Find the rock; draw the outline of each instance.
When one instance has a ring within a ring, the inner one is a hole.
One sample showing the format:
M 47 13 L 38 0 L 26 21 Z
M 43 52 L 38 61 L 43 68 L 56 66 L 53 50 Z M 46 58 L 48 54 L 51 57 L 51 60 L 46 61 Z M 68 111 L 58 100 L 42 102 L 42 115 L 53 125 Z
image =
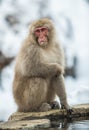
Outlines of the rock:
M 11 130 L 21 130 L 19 129 L 24 130 L 27 129 L 25 130 L 36 128 L 40 128 L 38 127 L 42 128 L 46 128 L 50 127 L 50 120 L 48 119 L 39 119 L 35 120 L 26 120 L 12 121 L 8 121 L 4 123 L 0 123 L 0 130 L 8 130 L 6 129 Z
M 58 123 L 62 121 L 63 122 L 62 120 L 63 118 L 70 119 L 73 121 L 74 120 L 80 120 L 85 119 L 80 117 L 85 117 L 87 120 L 87 115 L 89 120 L 89 104 L 84 104 L 80 105 L 77 105 L 72 107 L 73 112 L 71 114 L 67 113 L 67 111 L 65 109 L 61 110 L 63 109 L 58 109 L 52 110 L 45 112 L 30 112 L 26 113 L 22 112 L 17 112 L 12 114 L 7 122 L 1 123 L 0 124 L 0 130 L 28 130 L 36 128 L 49 128 L 54 121 L 54 123 L 55 125 L 58 120 Z

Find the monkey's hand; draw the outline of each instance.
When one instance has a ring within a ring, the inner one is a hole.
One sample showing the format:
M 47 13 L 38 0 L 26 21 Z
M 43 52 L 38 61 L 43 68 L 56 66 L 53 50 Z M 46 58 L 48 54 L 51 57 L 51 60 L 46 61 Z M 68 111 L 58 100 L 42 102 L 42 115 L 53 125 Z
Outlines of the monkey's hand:
M 57 77 L 61 75 L 62 73 L 63 75 L 63 72 L 64 68 L 58 64 L 56 63 L 48 63 L 43 65 L 47 67 L 44 67 L 46 68 L 45 70 L 44 68 L 44 73 L 46 73 L 46 70 L 47 70 L 48 76 L 55 77 Z M 42 67 L 41 66 L 41 68 L 42 68 Z M 41 72 L 42 72 L 42 71 L 41 70 Z M 47 74 L 46 75 L 47 77 Z
M 64 68 L 58 64 L 56 63 L 55 62 L 56 68 L 56 73 L 55 77 L 57 77 L 64 73 Z

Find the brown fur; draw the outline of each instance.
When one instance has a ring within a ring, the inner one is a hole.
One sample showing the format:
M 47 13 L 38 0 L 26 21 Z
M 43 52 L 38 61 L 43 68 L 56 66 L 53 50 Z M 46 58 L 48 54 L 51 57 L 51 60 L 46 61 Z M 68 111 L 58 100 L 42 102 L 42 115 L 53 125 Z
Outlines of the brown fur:
M 48 19 L 42 19 L 32 23 L 30 29 L 30 33 L 24 42 L 20 51 L 20 52 L 17 57 L 15 71 L 15 75 L 13 85 L 13 91 L 15 100 L 18 106 L 18 111 L 46 111 L 41 109 L 42 108 L 47 108 L 47 107 L 42 107 L 42 103 L 44 105 L 53 101 L 54 101 L 55 97 L 55 95 L 58 95 L 60 98 L 61 104 L 67 109 L 69 109 L 68 102 L 67 104 L 66 98 L 65 87 L 63 78 L 64 66 L 64 58 L 63 51 L 60 44 L 58 44 L 55 35 L 55 31 L 53 23 Z M 36 41 L 34 34 L 34 29 L 40 26 L 45 26 L 49 28 L 49 34 L 48 39 L 49 37 L 49 42 L 44 46 L 39 46 Z M 51 109 L 48 107 L 48 109 L 45 110 L 47 110 Z

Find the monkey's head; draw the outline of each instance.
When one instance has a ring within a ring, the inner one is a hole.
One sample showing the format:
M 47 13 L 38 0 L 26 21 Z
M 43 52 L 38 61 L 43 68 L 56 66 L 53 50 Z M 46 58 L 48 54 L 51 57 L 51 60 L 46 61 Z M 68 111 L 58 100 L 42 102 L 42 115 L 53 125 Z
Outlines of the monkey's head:
M 44 18 L 39 20 L 38 20 L 32 23 L 30 29 L 30 34 L 36 42 L 38 45 L 43 46 L 43 47 L 53 43 L 54 38 L 55 34 L 55 31 L 54 26 L 51 20 L 47 19 L 48 18 Z

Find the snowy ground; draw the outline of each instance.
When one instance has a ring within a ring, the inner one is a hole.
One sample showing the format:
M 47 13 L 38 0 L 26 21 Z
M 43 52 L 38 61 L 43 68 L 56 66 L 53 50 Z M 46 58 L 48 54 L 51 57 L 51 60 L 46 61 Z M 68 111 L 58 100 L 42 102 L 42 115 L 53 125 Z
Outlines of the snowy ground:
M 85 103 L 89 103 L 89 95 L 88 97 L 89 93 L 89 80 L 85 78 L 86 79 L 79 77 L 81 78 L 79 78 L 76 80 L 71 78 L 67 78 L 66 81 L 66 89 L 68 97 L 68 101 L 70 105 L 81 104 Z

